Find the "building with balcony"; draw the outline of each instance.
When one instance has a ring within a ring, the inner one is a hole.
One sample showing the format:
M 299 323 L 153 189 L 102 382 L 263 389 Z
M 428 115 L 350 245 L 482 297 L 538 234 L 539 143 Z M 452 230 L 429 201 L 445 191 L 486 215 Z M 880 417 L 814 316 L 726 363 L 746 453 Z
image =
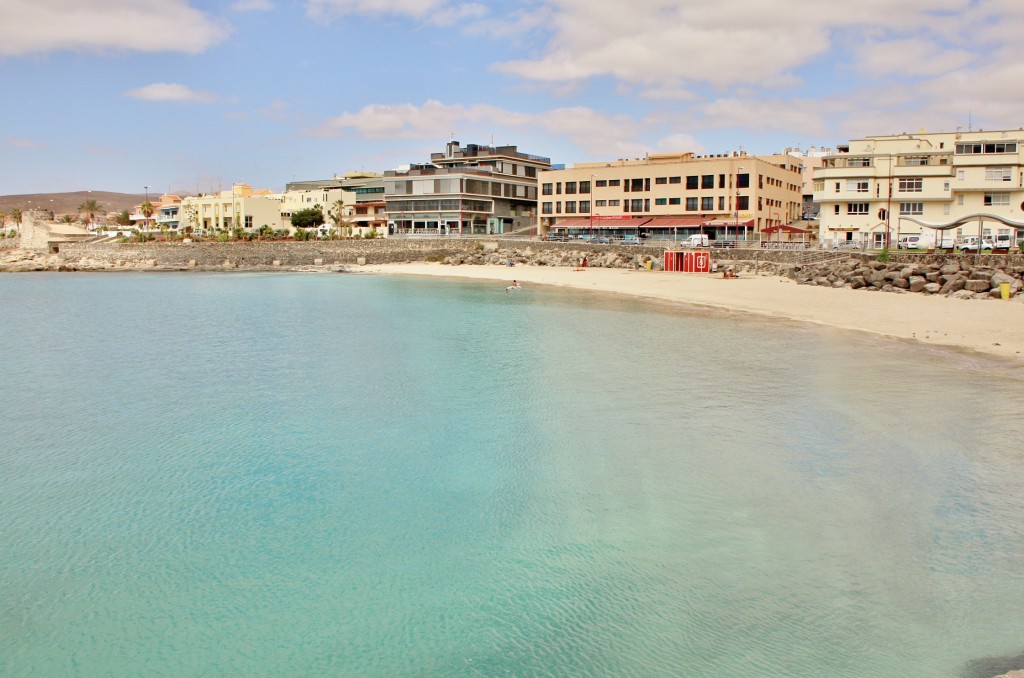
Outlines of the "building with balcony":
M 519 152 L 516 146 L 501 146 L 497 147 L 469 144 L 464 147 L 454 140 L 447 144 L 445 153 L 433 153 L 428 163 L 413 165 L 407 169 L 384 172 L 387 231 L 392 234 L 415 235 L 457 235 L 532 232 L 535 226 L 538 174 L 551 167 L 550 159 Z
M 538 221 L 539 232 L 558 238 L 652 237 L 662 239 L 681 239 L 700 232 L 718 240 L 755 240 L 764 228 L 792 223 L 801 217 L 801 165 L 799 158 L 786 154 L 761 157 L 734 152 L 730 154 L 697 156 L 692 153 L 659 154 L 637 159 L 622 159 L 610 162 L 581 163 L 540 173 L 540 210 Z
M 265 189 L 254 191 L 250 185 L 242 183 L 235 183 L 230 190 L 212 194 L 183 198 L 179 214 L 180 229 L 185 232 L 200 235 L 213 235 L 221 233 L 229 233 L 239 228 L 251 233 L 258 232 L 264 225 L 275 231 L 281 228 L 281 199 Z
M 823 245 L 879 247 L 896 245 L 900 236 L 920 235 L 927 244 L 949 246 L 965 236 L 1009 235 L 1013 239 L 1024 237 L 1024 193 L 1021 180 L 1024 175 L 1024 130 L 902 134 L 852 140 L 824 158 L 823 165 L 814 172 L 814 199 L 820 210 L 819 237 Z
M 149 200 L 152 210 L 152 214 L 146 215 L 143 210 L 143 204 L 137 205 L 131 210 L 129 217 L 133 227 L 143 231 L 176 231 L 179 227 L 179 213 L 182 199 L 178 195 L 163 194 L 157 199 Z
M 368 172 L 350 172 L 341 177 L 335 175 L 332 179 L 290 182 L 286 187 L 286 192 L 280 195 L 282 226 L 291 228 L 290 216 L 296 211 L 318 206 L 322 208 L 326 221 L 320 235 L 326 235 L 334 229 L 340 235 L 386 235 L 386 219 L 384 215 L 384 180 L 382 175 Z

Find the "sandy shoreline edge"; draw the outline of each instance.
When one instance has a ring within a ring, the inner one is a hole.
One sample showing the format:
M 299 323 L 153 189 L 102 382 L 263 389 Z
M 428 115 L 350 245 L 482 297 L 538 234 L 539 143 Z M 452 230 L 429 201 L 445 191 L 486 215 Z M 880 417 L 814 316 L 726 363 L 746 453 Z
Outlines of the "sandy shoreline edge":
M 937 295 L 899 294 L 799 285 L 788 279 L 774 276 L 747 275 L 733 280 L 724 279 L 720 274 L 686 274 L 658 271 L 594 268 L 582 269 L 521 265 L 511 267 L 497 266 L 445 265 L 438 263 L 406 263 L 362 266 L 351 270 L 363 274 L 429 276 L 458 279 L 489 280 L 507 284 L 514 279 L 526 284 L 539 284 L 626 295 L 811 323 L 824 326 L 919 342 L 926 345 L 959 349 L 996 357 L 1024 366 L 1024 303 L 1017 301 L 955 299 Z

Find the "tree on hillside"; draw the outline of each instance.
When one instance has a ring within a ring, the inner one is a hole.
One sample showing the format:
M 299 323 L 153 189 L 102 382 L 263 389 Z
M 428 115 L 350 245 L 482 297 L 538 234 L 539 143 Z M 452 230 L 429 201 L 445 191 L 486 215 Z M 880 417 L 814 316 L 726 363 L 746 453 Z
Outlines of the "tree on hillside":
M 123 210 L 114 217 L 115 223 L 120 226 L 130 226 L 131 222 L 129 210 Z
M 298 229 L 316 228 L 324 224 L 325 218 L 322 210 L 319 205 L 314 207 L 300 210 L 293 213 L 291 219 L 292 226 Z
M 79 207 L 79 213 L 85 212 L 86 216 L 85 224 L 87 228 L 93 223 L 96 213 L 104 213 L 95 199 L 90 198 L 84 202 Z
M 19 225 L 22 223 L 22 218 L 23 214 L 21 208 L 12 208 L 9 216 L 12 222 Z
M 71 214 L 65 214 L 60 216 L 59 222 L 62 223 L 69 224 L 74 223 L 75 219 Z

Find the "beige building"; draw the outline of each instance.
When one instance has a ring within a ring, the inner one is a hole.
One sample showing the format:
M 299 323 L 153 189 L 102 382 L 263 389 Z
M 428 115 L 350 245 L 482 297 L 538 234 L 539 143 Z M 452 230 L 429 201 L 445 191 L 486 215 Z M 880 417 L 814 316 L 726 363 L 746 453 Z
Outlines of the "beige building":
M 680 239 L 692 234 L 703 233 L 716 240 L 756 240 L 764 228 L 797 221 L 801 212 L 801 165 L 798 158 L 784 154 L 762 157 L 735 152 L 730 154 L 697 156 L 691 153 L 650 155 L 641 159 L 578 164 L 539 173 L 540 190 L 539 233 L 562 238 L 584 238 L 649 237 L 663 239 Z
M 944 245 L 948 247 L 971 236 L 1014 241 L 1024 236 L 1024 148 L 1024 130 L 903 134 L 856 139 L 826 157 L 821 168 L 814 172 L 814 199 L 820 209 L 819 236 L 823 246 L 877 247 L 894 246 L 911 235 L 917 235 L 924 246 Z
M 291 216 L 295 211 L 319 206 L 323 211 L 326 221 L 319 234 L 322 238 L 334 233 L 341 236 L 386 236 L 386 219 L 384 207 L 384 180 L 382 175 L 369 172 L 350 172 L 342 176 L 335 175 L 332 179 L 292 182 L 287 185 L 285 193 L 280 195 L 282 224 L 291 229 Z
M 250 185 L 242 183 L 235 183 L 230 190 L 215 194 L 183 198 L 179 212 L 181 229 L 188 234 L 190 227 L 196 235 L 213 235 L 241 228 L 248 232 L 258 232 L 264 225 L 276 231 L 281 228 L 281 199 L 265 189 L 254 191 Z

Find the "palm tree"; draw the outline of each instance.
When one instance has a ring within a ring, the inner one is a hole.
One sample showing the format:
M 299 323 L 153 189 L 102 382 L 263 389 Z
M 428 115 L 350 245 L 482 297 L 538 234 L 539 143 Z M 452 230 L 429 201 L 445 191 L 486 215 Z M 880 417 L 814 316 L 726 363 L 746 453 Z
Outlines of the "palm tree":
M 146 219 L 145 226 L 148 231 L 149 225 L 149 220 L 155 210 L 151 202 L 147 201 L 140 206 L 140 210 Z
M 23 214 L 21 208 L 16 207 L 11 209 L 10 216 L 11 221 L 18 225 L 22 224 L 22 216 Z
M 344 206 L 343 201 L 339 199 L 332 204 L 328 210 L 328 216 L 333 223 L 336 231 L 340 238 L 342 225 L 342 215 Z
M 94 220 L 96 212 L 103 213 L 103 211 L 95 199 L 90 198 L 81 204 L 78 209 L 80 213 L 85 211 L 86 215 L 86 227 L 88 228 Z

